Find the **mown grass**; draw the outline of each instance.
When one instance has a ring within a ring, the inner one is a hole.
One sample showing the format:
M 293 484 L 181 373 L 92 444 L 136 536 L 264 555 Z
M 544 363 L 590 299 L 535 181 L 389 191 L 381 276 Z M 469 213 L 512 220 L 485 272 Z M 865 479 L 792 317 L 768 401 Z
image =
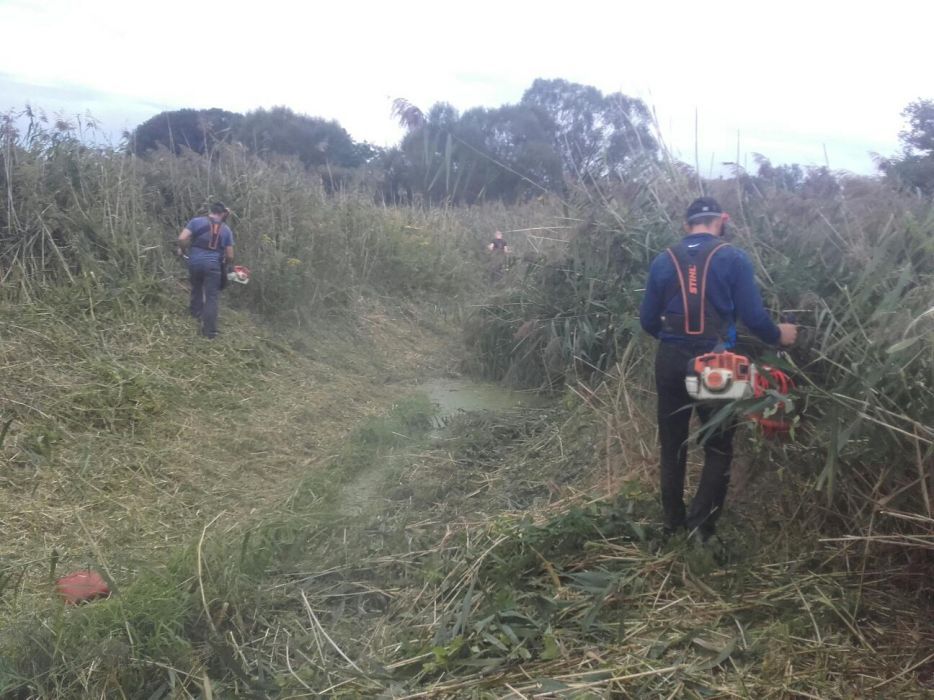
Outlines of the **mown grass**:
M 653 484 L 632 477 L 636 453 L 615 462 L 612 485 L 602 481 L 602 454 L 594 454 L 590 405 L 574 403 L 518 413 L 473 413 L 454 419 L 441 439 L 428 446 L 409 445 L 393 469 L 383 472 L 382 504 L 322 530 L 293 566 L 261 585 L 264 602 L 277 601 L 263 618 L 264 634 L 237 638 L 246 676 L 237 692 L 271 692 L 257 680 L 275 676 L 275 694 L 347 697 L 505 697 L 516 693 L 554 697 L 869 697 L 925 697 L 931 678 L 929 607 L 891 588 L 892 576 L 911 572 L 868 570 L 859 576 L 835 566 L 835 549 L 804 523 L 789 527 L 781 511 L 794 506 L 791 497 L 775 497 L 782 478 L 776 469 L 764 474 L 723 521 L 726 557 L 683 540 L 662 541 Z M 629 484 L 617 495 L 620 476 Z
M 512 441 L 510 457 L 495 461 L 479 481 L 489 487 L 477 495 L 476 484 L 460 484 L 436 501 L 439 538 L 424 546 L 429 590 L 397 595 L 392 611 L 407 620 L 405 628 L 425 630 L 401 658 L 389 634 L 381 651 L 393 655 L 400 674 L 396 696 L 420 695 L 498 697 L 515 691 L 573 697 L 581 693 L 698 697 L 714 694 L 778 697 L 807 692 L 822 697 L 852 697 L 926 657 L 913 646 L 900 644 L 903 634 L 929 640 L 919 609 L 889 592 L 885 575 L 870 574 L 859 581 L 832 566 L 833 545 L 819 545 L 813 532 L 791 527 L 781 518 L 762 518 L 765 496 L 778 485 L 769 477 L 749 496 L 752 505 L 728 517 L 723 530 L 731 549 L 727 566 L 683 542 L 659 546 L 654 484 L 633 480 L 632 468 L 642 459 L 635 450 L 613 465 L 614 476 L 629 475 L 625 496 L 593 502 L 593 491 L 577 491 L 588 479 L 573 475 L 583 456 L 571 449 L 578 440 L 590 447 L 594 438 L 573 420 L 546 430 L 552 444 L 561 440 L 564 450 L 542 451 L 542 435 Z M 499 513 L 489 513 L 486 494 L 510 493 L 522 487 L 516 472 L 537 483 L 538 503 L 521 502 Z M 891 690 L 900 696 L 924 696 L 916 677 L 906 677 Z M 462 429 L 483 445 L 487 421 L 473 420 Z M 588 460 L 589 481 L 600 477 L 600 453 Z M 860 627 L 880 613 L 888 617 L 885 627 Z M 473 501 L 475 518 L 465 517 L 464 495 Z M 449 534 L 450 522 L 463 522 L 456 536 Z M 863 639 L 882 632 L 884 639 Z
M 277 598 L 264 589 L 269 580 L 289 571 L 330 531 L 342 512 L 332 510 L 344 485 L 379 459 L 387 459 L 391 449 L 414 440 L 428 429 L 433 408 L 422 396 L 396 402 L 387 415 L 367 419 L 352 432 L 341 451 L 326 465 L 302 478 L 292 495 L 275 509 L 251 520 L 228 522 L 219 535 L 209 532 L 222 514 L 205 524 L 199 538 L 172 550 L 166 562 L 151 561 L 123 575 L 121 583 L 114 582 L 115 596 L 91 605 L 68 609 L 55 601 L 14 616 L 0 638 L 4 662 L 0 691 L 15 697 L 85 697 L 102 693 L 128 693 L 134 697 L 174 697 L 197 688 L 202 692 L 273 692 L 280 687 L 281 669 L 272 666 L 246 667 L 239 647 L 245 634 L 262 626 L 277 612 Z
M 112 299 L 92 288 L 88 298 L 51 292 L 29 305 L 7 306 L 0 328 L 4 341 L 0 361 L 7 396 L 3 445 L 4 540 L 0 555 L 0 695 L 14 697 L 82 697 L 98 693 L 180 692 L 202 671 L 223 678 L 236 671 L 225 655 L 226 643 L 213 636 L 218 624 L 212 602 L 234 614 L 252 601 L 259 581 L 288 565 L 300 551 L 342 483 L 406 433 L 425 429 L 431 407 L 424 401 L 401 401 L 397 382 L 411 382 L 436 361 L 438 330 L 424 331 L 425 312 L 389 313 L 377 305 L 358 303 L 353 323 L 333 323 L 316 333 L 265 330 L 242 313 L 222 310 L 224 333 L 216 343 L 201 340 L 186 313 L 184 291 L 162 286 L 147 290 L 147 303 L 123 302 L 137 292 L 127 287 Z M 101 604 L 74 609 L 61 606 L 52 588 L 57 575 L 88 566 L 100 570 L 110 582 L 115 596 Z M 390 405 L 398 406 L 388 419 L 379 415 Z M 198 538 L 203 529 L 210 533 L 203 547 Z M 234 626 L 248 619 L 238 612 Z M 346 447 L 342 438 L 355 430 Z

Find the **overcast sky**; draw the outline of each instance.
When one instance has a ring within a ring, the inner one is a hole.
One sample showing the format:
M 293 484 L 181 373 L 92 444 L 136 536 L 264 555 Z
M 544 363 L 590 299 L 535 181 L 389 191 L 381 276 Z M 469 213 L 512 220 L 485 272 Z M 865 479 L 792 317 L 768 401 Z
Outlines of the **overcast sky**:
M 774 161 L 823 165 L 826 153 L 832 168 L 872 173 L 871 152 L 894 153 L 905 105 L 920 97 L 933 98 L 934 3 L 894 1 L 866 3 L 786 0 L 780 3 L 648 0 L 641 2 L 534 2 L 510 0 L 460 2 L 310 1 L 163 0 L 148 3 L 111 0 L 0 0 L 0 111 L 30 103 L 51 112 L 92 113 L 115 135 L 164 109 L 222 107 L 236 112 L 282 104 L 308 114 L 336 119 L 357 139 L 390 146 L 402 134 L 390 117 L 391 99 L 402 96 L 425 109 L 438 100 L 462 109 L 515 102 L 536 77 L 558 77 L 640 97 L 656 111 L 663 137 L 680 158 L 694 162 L 696 113 L 701 169 L 706 173 L 712 163 L 737 160 L 753 168 L 752 153 L 763 153 Z

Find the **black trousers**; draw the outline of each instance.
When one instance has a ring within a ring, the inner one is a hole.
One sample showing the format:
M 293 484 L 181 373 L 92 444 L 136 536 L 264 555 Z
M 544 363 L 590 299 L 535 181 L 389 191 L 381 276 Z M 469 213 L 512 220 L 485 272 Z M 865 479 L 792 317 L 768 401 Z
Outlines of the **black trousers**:
M 686 371 L 690 360 L 703 352 L 704 348 L 694 349 L 672 343 L 660 342 L 656 356 L 656 383 L 658 398 L 658 424 L 661 449 L 661 495 L 666 527 L 672 529 L 685 526 L 690 530 L 697 528 L 702 534 L 708 536 L 713 533 L 717 519 L 720 515 L 728 488 L 733 451 L 732 444 L 736 426 L 735 421 L 730 418 L 704 440 L 704 464 L 700 482 L 689 507 L 686 511 L 684 500 L 684 485 L 691 414 L 696 410 L 702 422 L 706 422 L 720 407 L 715 404 L 696 403 L 688 396 L 685 386 Z

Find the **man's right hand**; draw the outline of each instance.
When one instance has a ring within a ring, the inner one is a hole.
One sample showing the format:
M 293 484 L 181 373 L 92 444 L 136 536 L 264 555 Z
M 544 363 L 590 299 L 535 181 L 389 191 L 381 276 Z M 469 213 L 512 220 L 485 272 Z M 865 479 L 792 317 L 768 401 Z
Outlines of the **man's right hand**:
M 796 324 L 786 323 L 779 323 L 778 326 L 780 333 L 779 344 L 782 346 L 790 346 L 794 344 L 796 340 L 798 331 Z

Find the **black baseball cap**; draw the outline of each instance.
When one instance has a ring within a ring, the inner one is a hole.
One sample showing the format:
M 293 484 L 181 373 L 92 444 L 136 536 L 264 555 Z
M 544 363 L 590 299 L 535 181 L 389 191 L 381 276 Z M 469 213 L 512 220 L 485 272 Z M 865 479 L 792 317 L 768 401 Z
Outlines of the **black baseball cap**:
M 685 218 L 687 222 L 691 222 L 692 220 L 704 217 L 715 216 L 722 214 L 723 210 L 717 201 L 711 197 L 702 197 L 693 201 L 688 208 L 686 212 Z
M 214 214 L 229 214 L 229 209 L 221 202 L 214 202 L 210 207 L 210 212 Z

